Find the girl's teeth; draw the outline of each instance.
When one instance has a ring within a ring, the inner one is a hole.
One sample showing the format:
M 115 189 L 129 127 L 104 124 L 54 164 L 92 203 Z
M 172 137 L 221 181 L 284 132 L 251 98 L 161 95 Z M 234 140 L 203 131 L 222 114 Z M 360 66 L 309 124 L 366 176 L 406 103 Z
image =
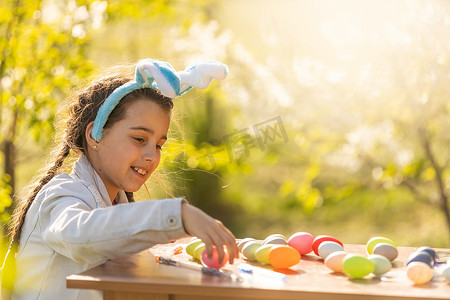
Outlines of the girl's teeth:
M 147 172 L 139 168 L 133 167 L 133 169 L 137 172 L 142 175 L 145 175 Z

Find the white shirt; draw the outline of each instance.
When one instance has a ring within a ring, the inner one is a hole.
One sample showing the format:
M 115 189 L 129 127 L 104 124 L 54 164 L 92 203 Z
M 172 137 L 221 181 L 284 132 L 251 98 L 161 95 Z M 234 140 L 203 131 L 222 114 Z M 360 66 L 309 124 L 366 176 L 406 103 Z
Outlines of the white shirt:
M 82 155 L 74 165 L 71 175 L 63 173 L 57 175 L 46 185 L 39 192 L 27 213 L 20 237 L 20 243 L 16 258 L 16 279 L 13 299 L 90 299 L 101 299 L 102 295 L 100 291 L 71 289 L 66 289 L 66 276 L 79 273 L 98 265 L 109 259 L 125 256 L 141 251 L 156 244 L 163 243 L 186 236 L 181 220 L 181 206 L 182 198 L 144 201 L 129 203 L 124 192 L 120 191 L 116 199 L 117 204 L 113 207 L 103 182 L 91 165 L 86 156 Z

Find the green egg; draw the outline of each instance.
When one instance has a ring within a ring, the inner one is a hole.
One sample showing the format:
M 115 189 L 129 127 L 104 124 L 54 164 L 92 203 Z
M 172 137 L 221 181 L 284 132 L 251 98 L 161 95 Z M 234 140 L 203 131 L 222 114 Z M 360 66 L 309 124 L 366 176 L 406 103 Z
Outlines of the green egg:
M 374 272 L 375 268 L 374 263 L 367 258 L 363 256 L 354 254 L 348 254 L 345 258 L 343 262 L 343 269 L 344 273 L 353 278 L 362 278 L 367 275 Z
M 249 241 L 244 245 L 242 249 L 242 253 L 247 260 L 250 261 L 254 261 L 256 260 L 255 255 L 256 250 L 262 245 L 258 242 L 254 241 Z
M 390 261 L 389 260 L 389 259 L 382 255 L 377 254 L 373 254 L 368 256 L 368 259 L 373 262 L 374 266 L 374 270 L 372 273 L 376 276 L 380 276 L 386 273 L 390 270 L 392 266 Z
M 193 257 L 199 260 L 200 261 L 201 261 L 201 257 L 203 250 L 205 250 L 206 247 L 204 243 L 203 242 L 201 243 L 195 247 L 194 252 L 194 253 Z
M 255 241 L 255 239 L 253 238 L 245 238 L 243 239 L 238 242 L 237 241 L 238 250 L 242 253 L 243 248 L 245 245 L 247 243 L 251 241 Z
M 376 245 L 380 243 L 385 243 L 390 244 L 395 247 L 397 247 L 397 246 L 391 239 L 384 237 L 372 237 L 367 243 L 367 247 L 366 247 L 368 255 L 369 254 L 373 254 L 373 250 Z
M 257 261 L 263 264 L 269 264 L 269 253 L 271 249 L 274 246 L 271 244 L 265 244 L 267 245 L 263 245 L 258 248 L 255 253 L 255 257 Z
M 196 239 L 192 241 L 186 246 L 186 253 L 192 256 L 194 256 L 194 251 L 197 246 L 203 243 L 202 240 L 198 239 Z

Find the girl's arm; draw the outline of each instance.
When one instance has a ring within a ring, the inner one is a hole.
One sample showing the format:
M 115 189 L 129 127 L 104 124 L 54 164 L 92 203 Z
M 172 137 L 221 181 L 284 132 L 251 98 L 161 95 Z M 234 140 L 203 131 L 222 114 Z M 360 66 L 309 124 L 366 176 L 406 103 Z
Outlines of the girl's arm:
M 96 208 L 94 199 L 84 185 L 71 182 L 66 182 L 46 191 L 39 209 L 39 225 L 44 241 L 57 252 L 76 261 L 83 263 L 95 264 L 104 260 L 127 255 L 138 252 L 159 243 L 166 243 L 170 241 L 187 235 L 183 227 L 181 216 L 181 198 L 161 200 L 142 201 L 105 208 Z
M 46 190 L 41 196 L 45 199 L 39 207 L 39 224 L 44 241 L 57 252 L 76 261 L 93 264 L 109 259 L 135 253 L 160 243 L 166 243 L 172 240 L 180 238 L 188 234 L 199 237 L 205 243 L 208 254 L 212 255 L 212 245 L 216 245 L 221 259 L 223 252 L 223 246 L 227 247 L 231 264 L 238 253 L 234 236 L 221 222 L 212 218 L 199 209 L 190 205 L 181 198 L 161 200 L 142 201 L 105 208 L 98 208 L 96 203 L 87 187 L 79 183 L 62 179 L 54 187 Z

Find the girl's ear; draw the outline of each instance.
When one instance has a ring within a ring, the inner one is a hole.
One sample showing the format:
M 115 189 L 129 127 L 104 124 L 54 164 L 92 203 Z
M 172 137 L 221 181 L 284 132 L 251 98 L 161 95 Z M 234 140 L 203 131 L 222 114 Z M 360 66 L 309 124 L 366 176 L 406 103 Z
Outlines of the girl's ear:
M 92 121 L 87 125 L 85 135 L 87 144 L 92 150 L 96 150 L 98 145 L 98 142 L 93 139 L 91 134 L 92 132 L 94 121 Z

